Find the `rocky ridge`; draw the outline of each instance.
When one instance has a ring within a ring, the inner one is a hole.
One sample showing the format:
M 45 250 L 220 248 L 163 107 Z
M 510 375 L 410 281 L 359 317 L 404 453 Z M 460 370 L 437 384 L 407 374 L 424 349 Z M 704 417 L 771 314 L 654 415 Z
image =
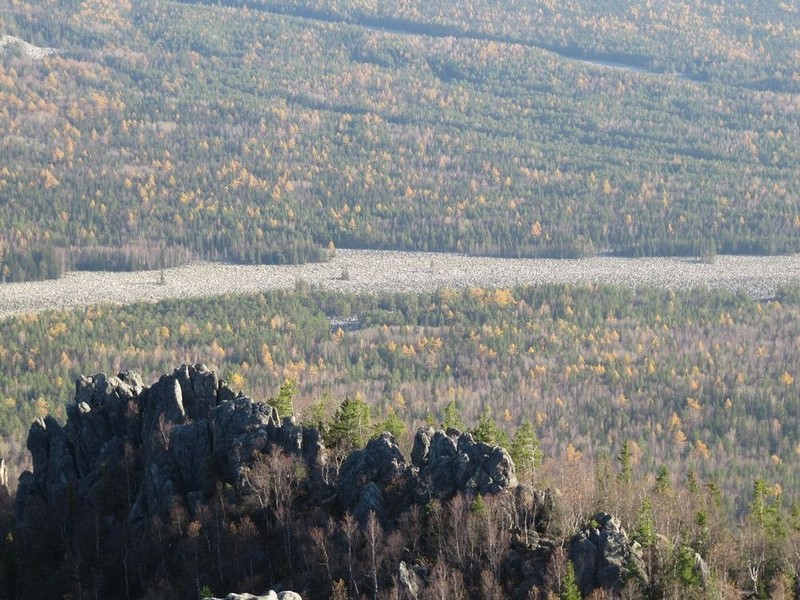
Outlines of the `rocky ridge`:
M 201 505 L 220 482 L 247 493 L 246 475 L 255 458 L 276 446 L 287 454 L 302 457 L 316 485 L 324 485 L 314 475 L 324 468 L 327 454 L 317 430 L 298 425 L 291 416 L 280 420 L 275 408 L 235 392 L 212 371 L 201 364 L 181 367 L 147 388 L 136 373 L 125 372 L 111 377 L 102 374 L 77 379 L 75 402 L 67 408 L 68 421 L 63 427 L 52 416 L 36 419 L 30 430 L 27 444 L 33 459 L 33 471 L 21 475 L 17 499 L 22 516 L 34 497 L 51 506 L 63 505 L 70 493 L 97 505 L 113 502 L 116 508 L 130 502 L 129 521 L 135 525 L 153 516 L 166 515 L 177 500 L 191 508 Z M 476 495 L 494 494 L 517 486 L 513 462 L 505 449 L 474 441 L 470 434 L 452 430 L 445 432 L 428 427 L 417 432 L 410 464 L 389 433 L 383 433 L 346 458 L 332 486 L 343 509 L 364 517 L 369 511 L 397 513 L 415 502 L 426 502 L 431 498 L 446 500 L 461 491 Z M 116 490 L 113 500 L 109 498 L 109 488 Z
M 235 393 L 213 372 L 201 365 L 191 366 L 184 365 L 148 388 L 135 373 L 120 373 L 115 378 L 100 374 L 91 377 L 81 376 L 76 383 L 75 403 L 67 407 L 67 422 L 63 427 L 51 416 L 35 420 L 30 430 L 27 445 L 33 459 L 33 471 L 21 474 L 18 492 L 18 512 L 24 524 L 29 506 L 37 502 L 53 507 L 66 506 L 71 496 L 111 512 L 129 507 L 128 518 L 132 526 L 143 524 L 149 517 L 167 514 L 177 500 L 191 508 L 201 505 L 219 482 L 240 486 L 247 467 L 257 454 L 275 445 L 290 453 L 302 454 L 309 465 L 317 465 L 322 448 L 315 430 L 305 429 L 295 424 L 291 418 L 281 421 L 273 407 Z
M 40 541 L 30 547 L 35 552 L 63 556 L 70 550 L 68 541 L 73 532 L 88 532 L 98 540 L 144 531 L 155 522 L 167 522 L 177 506 L 192 519 L 202 518 L 214 496 L 230 503 L 245 502 L 254 491 L 250 477 L 259 458 L 278 450 L 304 464 L 304 502 L 326 505 L 330 514 L 352 513 L 362 525 L 371 511 L 390 529 L 412 505 L 427 506 L 431 500 L 446 502 L 458 493 L 474 496 L 502 495 L 518 531 L 505 566 L 507 581 L 514 583 L 515 597 L 522 597 L 543 581 L 547 564 L 557 544 L 540 536 L 553 506 L 553 495 L 518 484 L 512 459 L 505 449 L 476 441 L 470 433 L 424 427 L 417 431 L 409 462 L 388 432 L 379 435 L 346 457 L 334 478 L 319 431 L 298 425 L 292 417 L 280 418 L 275 408 L 233 391 L 217 374 L 200 364 L 180 367 L 148 388 L 134 372 L 78 378 L 74 403 L 67 407 L 67 423 L 62 425 L 50 415 L 33 422 L 27 444 L 33 459 L 33 471 L 21 475 L 17 493 L 17 519 L 26 538 Z M 582 591 L 603 587 L 616 590 L 641 558 L 613 516 L 598 515 L 592 529 L 579 532 L 568 544 Z M 410 590 L 423 585 L 426 571 L 418 565 L 402 564 L 398 576 Z
M 384 519 L 389 514 L 395 516 L 413 503 L 426 504 L 430 499 L 448 500 L 458 493 L 466 493 L 472 496 L 500 493 L 518 486 L 513 461 L 505 449 L 475 441 L 471 434 L 452 429 L 437 432 L 433 427 L 423 427 L 418 430 L 415 436 L 410 465 L 406 460 L 390 434 L 384 433 L 368 442 L 364 449 L 352 452 L 343 463 L 335 487 L 343 508 L 362 520 L 371 510 Z

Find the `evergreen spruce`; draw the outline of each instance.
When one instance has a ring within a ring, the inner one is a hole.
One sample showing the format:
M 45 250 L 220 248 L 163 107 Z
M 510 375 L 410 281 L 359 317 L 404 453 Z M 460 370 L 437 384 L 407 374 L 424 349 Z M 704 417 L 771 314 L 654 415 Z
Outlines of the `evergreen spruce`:
M 562 590 L 560 596 L 560 600 L 581 600 L 582 596 L 579 588 L 578 587 L 574 566 L 572 561 L 567 561 L 567 566 L 565 575 L 563 581 Z
M 460 431 L 465 431 L 465 426 L 460 414 L 455 400 L 451 400 L 446 406 L 444 410 L 444 417 L 442 423 L 442 429 L 446 430 L 451 429 L 456 429 Z
M 282 386 L 281 386 L 277 397 L 270 398 L 267 403 L 276 409 L 280 418 L 294 415 L 293 398 L 297 391 L 295 380 L 287 379 Z
M 361 397 L 357 396 L 353 398 L 346 398 L 337 410 L 331 423 L 325 443 L 329 447 L 341 447 L 353 449 L 360 448 L 366 445 L 373 432 L 370 407 Z
M 477 426 L 470 431 L 476 441 L 485 443 L 490 445 L 507 447 L 509 443 L 508 436 L 498 425 L 492 416 L 488 407 L 481 412 Z

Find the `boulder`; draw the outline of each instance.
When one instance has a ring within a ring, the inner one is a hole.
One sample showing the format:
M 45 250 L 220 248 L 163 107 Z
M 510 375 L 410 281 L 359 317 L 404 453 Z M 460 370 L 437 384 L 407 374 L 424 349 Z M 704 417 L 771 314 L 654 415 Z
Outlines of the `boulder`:
M 433 427 L 428 426 L 419 428 L 415 436 L 411 455 L 412 463 L 415 467 L 419 468 L 426 464 L 430 450 L 431 440 L 436 432 Z
M 405 599 L 412 600 L 418 600 L 424 587 L 426 574 L 423 568 L 419 567 L 413 567 L 409 568 L 405 562 L 401 561 L 399 565 L 397 583 Z
M 540 538 L 534 534 L 526 544 L 521 541 L 512 542 L 510 550 L 502 566 L 501 579 L 512 598 L 521 600 L 531 598 L 531 591 L 536 588 L 543 589 L 546 583 L 547 569 L 553 555 L 559 544 L 552 540 L 545 538 Z
M 255 453 L 267 450 L 271 440 L 275 441 L 277 422 L 277 413 L 273 407 L 261 402 L 256 402 L 246 396 L 240 394 L 229 400 L 223 402 L 215 409 L 211 423 L 215 467 L 219 470 L 224 480 L 241 485 L 243 474 L 243 466 L 253 459 Z
M 577 584 L 584 596 L 588 595 L 595 589 L 601 587 L 618 593 L 629 574 L 635 574 L 645 578 L 644 566 L 641 554 L 641 548 L 638 543 L 630 541 L 618 518 L 601 512 L 595 515 L 589 525 L 571 538 L 569 549 L 569 557 L 574 566 Z
M 404 493 L 407 485 L 409 473 L 404 457 L 391 434 L 385 432 L 377 438 L 370 440 L 364 449 L 350 453 L 341 466 L 335 485 L 335 489 L 343 508 L 361 520 L 365 518 L 371 510 L 380 518 L 384 518 L 387 505 L 392 508 L 404 508 L 410 503 Z
M 197 421 L 177 426 L 172 430 L 170 448 L 181 480 L 184 485 L 186 491 L 200 491 L 207 495 L 213 491 L 214 485 L 214 467 L 211 447 L 212 443 L 209 423 L 204 418 Z
M 460 491 L 475 495 L 495 494 L 518 485 L 513 462 L 506 449 L 475 441 L 471 434 L 452 429 L 445 431 L 435 431 L 429 427 L 423 427 L 417 431 L 412 452 L 412 463 L 417 470 L 419 482 L 419 491 L 421 495 L 446 500 Z
M 517 515 L 517 522 L 520 528 L 519 535 L 524 536 L 534 533 L 544 533 L 552 519 L 555 504 L 551 489 L 541 490 L 535 489 L 528 485 L 520 484 L 514 490 L 514 502 Z

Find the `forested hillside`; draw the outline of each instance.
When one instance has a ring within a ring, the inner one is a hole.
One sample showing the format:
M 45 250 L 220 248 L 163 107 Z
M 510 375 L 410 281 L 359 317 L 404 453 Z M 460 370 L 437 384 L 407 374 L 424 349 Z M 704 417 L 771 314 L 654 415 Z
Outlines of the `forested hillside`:
M 396 4 L 236 1 L 227 6 L 156 0 L 136 1 L 23 0 L 10 4 L 0 17 L 0 32 L 57 53 L 32 55 L 20 42 L 5 43 L 0 51 L 0 131 L 3 141 L 0 175 L 0 266 L 4 280 L 53 277 L 66 268 L 135 268 L 179 263 L 193 257 L 249 262 L 322 261 L 329 246 L 453 251 L 510 256 L 577 256 L 600 251 L 631 254 L 779 253 L 800 250 L 797 177 L 798 137 L 797 7 L 789 1 L 770 5 L 665 2 L 634 7 L 615 2 L 566 3 L 509 1 L 493 4 L 414 2 Z

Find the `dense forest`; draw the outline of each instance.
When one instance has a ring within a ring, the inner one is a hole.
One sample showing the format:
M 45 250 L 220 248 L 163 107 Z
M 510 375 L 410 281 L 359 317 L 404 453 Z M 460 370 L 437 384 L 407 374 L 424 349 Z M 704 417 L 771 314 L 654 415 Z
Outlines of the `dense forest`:
M 264 400 L 289 381 L 295 391 L 294 408 L 301 421 L 329 418 L 345 398 L 365 400 L 377 421 L 398 420 L 409 433 L 428 421 L 440 422 L 451 402 L 472 427 L 488 412 L 509 437 L 525 422 L 533 426 L 548 457 L 593 462 L 600 455 L 614 456 L 627 439 L 643 469 L 654 473 L 661 465 L 676 473 L 690 467 L 719 486 L 730 513 L 746 510 L 748 490 L 757 476 L 782 485 L 791 500 L 800 488 L 797 385 L 800 381 L 795 340 L 800 336 L 800 303 L 796 290 L 787 289 L 768 302 L 722 291 L 683 292 L 592 286 L 543 286 L 530 288 L 443 290 L 434 293 L 379 296 L 327 292 L 299 283 L 295 290 L 122 306 L 104 306 L 18 317 L 1 322 L 0 430 L 4 432 L 2 452 L 11 464 L 25 459 L 24 440 L 31 420 L 49 413 L 63 420 L 78 375 L 133 369 L 149 380 L 181 363 L 205 362 L 235 387 Z
M 0 157 L 0 271 L 4 280 L 53 277 L 64 269 L 159 267 L 196 257 L 256 263 L 325 260 L 327 246 L 441 250 L 509 256 L 577 256 L 594 253 L 693 255 L 796 252 L 800 233 L 796 168 L 798 152 L 797 8 L 787 2 L 768 5 L 672 2 L 634 7 L 615 2 L 565 3 L 509 1 L 491 5 L 441 2 L 389 4 L 240 1 L 209 5 L 161 0 L 134 2 L 46 0 L 12 3 L 0 17 L 0 32 L 57 52 L 34 59 L 19 42 L 0 48 Z

